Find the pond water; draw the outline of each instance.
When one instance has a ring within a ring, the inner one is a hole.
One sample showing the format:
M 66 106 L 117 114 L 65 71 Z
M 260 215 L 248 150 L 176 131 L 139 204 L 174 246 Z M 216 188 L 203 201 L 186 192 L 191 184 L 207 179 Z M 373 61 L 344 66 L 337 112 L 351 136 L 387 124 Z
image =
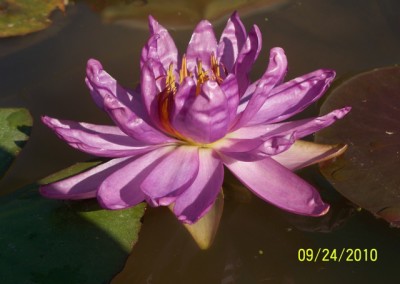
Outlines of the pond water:
M 324 199 L 333 204 L 329 215 L 319 218 L 302 217 L 283 212 L 251 195 L 241 192 L 228 193 L 220 227 L 213 245 L 207 252 L 199 250 L 189 235 L 167 209 L 147 209 L 138 243 L 134 248 L 122 272 L 114 278 L 113 283 L 344 283 L 388 283 L 397 281 L 400 258 L 400 230 L 393 228 L 368 212 L 355 210 L 351 203 L 340 196 L 319 173 L 317 167 L 311 167 L 298 173 L 319 189 Z M 92 102 L 84 81 L 86 61 L 91 57 L 100 60 L 107 71 L 120 81 L 122 85 L 133 88 L 140 78 L 139 65 L 140 52 L 149 35 L 144 23 L 107 23 L 102 20 L 99 11 L 83 1 L 67 6 L 66 13 L 56 12 L 52 17 L 53 25 L 45 31 L 27 36 L 0 40 L 0 107 L 27 107 L 31 112 L 35 122 L 31 138 L 7 176 L 0 184 L 3 194 L 39 179 L 76 162 L 92 158 L 70 148 L 39 122 L 43 114 L 59 118 L 103 124 L 112 122 Z M 400 60 L 400 3 L 395 0 L 336 1 L 330 0 L 304 0 L 300 1 L 266 1 L 273 6 L 243 9 L 243 21 L 248 31 L 254 23 L 259 26 L 263 35 L 263 49 L 251 75 L 254 80 L 263 72 L 267 62 L 269 49 L 277 45 L 285 49 L 289 63 L 288 79 L 322 68 L 337 70 L 337 83 L 365 70 L 398 64 Z M 316 251 L 325 248 L 341 252 L 343 248 L 378 251 L 378 261 L 365 260 L 336 262 L 332 260 L 311 262 L 299 260 L 299 251 L 310 248 Z M 181 51 L 185 49 L 196 21 L 188 19 L 184 24 L 185 29 L 174 27 L 171 32 Z M 299 116 L 306 117 L 318 114 L 320 102 Z M 225 25 L 216 19 L 215 29 L 219 34 Z M 224 21 L 230 12 L 222 16 Z M 164 15 L 158 17 L 168 20 Z

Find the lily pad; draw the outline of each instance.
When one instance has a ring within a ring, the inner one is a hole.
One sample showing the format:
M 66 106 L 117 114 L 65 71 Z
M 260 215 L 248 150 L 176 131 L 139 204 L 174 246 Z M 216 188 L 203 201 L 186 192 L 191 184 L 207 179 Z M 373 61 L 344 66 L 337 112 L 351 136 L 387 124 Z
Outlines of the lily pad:
M 191 27 L 202 19 L 207 19 L 212 21 L 216 21 L 230 14 L 235 10 L 239 10 L 243 14 L 254 12 L 278 4 L 286 3 L 287 0 L 200 0 L 193 1 L 179 0 L 169 0 L 167 6 L 163 0 L 133 0 L 129 1 L 121 0 L 105 0 L 101 1 L 85 0 L 85 2 L 89 2 L 94 9 L 102 11 L 101 13 L 104 20 L 110 22 L 121 22 L 135 26 L 147 28 L 148 16 L 150 14 L 155 17 L 164 25 L 170 28 L 181 29 Z
M 349 147 L 346 153 L 332 162 L 321 164 L 321 171 L 341 194 L 354 203 L 389 221 L 392 225 L 400 226 L 400 177 L 399 173 L 400 163 L 400 67 L 387 67 L 360 74 L 343 83 L 334 90 L 321 107 L 321 113 L 326 113 L 336 108 L 346 105 L 353 106 L 350 114 L 330 127 L 318 132 L 316 136 L 316 141 L 322 143 L 347 143 Z
M 46 199 L 38 194 L 38 184 L 33 184 L 0 199 L 0 265 L 2 272 L 2 283 L 107 283 L 123 266 L 132 246 L 136 243 L 141 225 L 140 220 L 144 214 L 145 204 L 141 204 L 132 208 L 125 210 L 110 211 L 101 209 L 95 200 L 71 201 L 63 201 Z M 77 171 L 95 165 L 95 163 L 85 163 L 76 165 L 53 176 L 43 182 L 63 178 Z
M 29 137 L 31 131 L 32 125 L 32 118 L 29 112 L 26 109 L 18 108 L 16 109 L 0 109 L 0 178 L 4 175 L 6 171 L 10 166 L 15 157 L 17 156 L 25 144 Z
M 52 22 L 49 18 L 51 12 L 58 8 L 62 11 L 66 10 L 64 4 L 65 0 L 49 0 L 45 1 L 41 0 L 0 0 L 0 37 L 19 36 L 42 30 L 49 26 Z

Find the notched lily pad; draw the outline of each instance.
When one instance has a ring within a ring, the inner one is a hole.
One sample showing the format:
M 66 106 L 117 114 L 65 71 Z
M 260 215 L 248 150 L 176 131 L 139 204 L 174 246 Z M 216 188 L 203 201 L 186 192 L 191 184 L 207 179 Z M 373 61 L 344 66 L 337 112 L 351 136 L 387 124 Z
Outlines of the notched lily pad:
M 130 250 L 137 240 L 145 207 L 144 203 L 129 209 L 112 211 L 101 209 L 95 200 L 68 201 L 50 200 L 39 195 L 37 184 L 23 188 L 0 199 L 0 265 L 2 272 L 2 283 L 107 283 L 121 269 Z M 86 163 L 77 165 L 52 176 L 44 181 L 56 180 L 94 165 L 94 163 Z
M 321 107 L 321 113 L 326 113 L 334 109 L 346 105 L 353 106 L 350 114 L 333 125 L 317 133 L 316 141 L 322 143 L 346 143 L 350 146 L 345 154 L 332 162 L 321 164 L 321 171 L 341 194 L 356 204 L 385 219 L 393 225 L 400 226 L 400 177 L 399 173 L 400 163 L 400 67 L 389 67 L 371 71 L 355 76 L 335 89 Z
M 45 0 L 47 1 L 39 0 L 0 0 L 0 37 L 19 36 L 42 30 L 49 26 L 52 23 L 49 17 L 52 11 L 56 9 L 65 10 L 64 3 L 68 1 L 62 0 Z
M 31 116 L 29 112 L 25 109 L 19 108 L 14 109 L 0 109 L 0 178 L 2 177 L 13 161 L 14 159 L 19 153 L 28 140 L 31 130 L 33 121 Z

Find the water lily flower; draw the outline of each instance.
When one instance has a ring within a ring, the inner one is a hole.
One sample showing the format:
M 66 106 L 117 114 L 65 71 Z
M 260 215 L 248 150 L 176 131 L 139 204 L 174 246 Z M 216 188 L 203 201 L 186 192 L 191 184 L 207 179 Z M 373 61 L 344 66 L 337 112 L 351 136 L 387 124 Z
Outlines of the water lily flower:
M 297 140 L 328 126 L 348 113 L 349 107 L 335 110 L 321 117 L 291 121 L 286 120 L 300 112 L 322 96 L 335 76 L 335 71 L 321 69 L 283 83 L 288 61 L 282 48 L 273 48 L 270 53 L 269 62 L 265 72 L 256 82 L 250 82 L 249 73 L 260 52 L 262 43 L 260 30 L 256 25 L 247 33 L 237 13 L 233 13 L 217 42 L 211 23 L 203 19 L 195 28 L 185 54 L 178 56 L 177 48 L 168 31 L 153 18 L 149 17 L 150 37 L 142 51 L 140 64 L 141 70 L 140 86 L 135 90 L 129 90 L 119 85 L 103 68 L 99 61 L 91 59 L 87 63 L 86 82 L 95 103 L 111 117 L 116 126 L 107 126 L 43 117 L 43 122 L 71 146 L 87 153 L 112 159 L 87 171 L 66 179 L 42 186 L 39 191 L 46 197 L 60 199 L 80 199 L 96 197 L 102 206 L 109 209 L 123 209 L 145 201 L 153 206 L 170 206 L 179 220 L 189 224 L 195 223 L 209 210 L 221 190 L 224 174 L 224 166 L 229 170 L 251 191 L 260 198 L 285 210 L 304 215 L 319 216 L 325 214 L 329 208 L 321 199 L 316 189 L 296 175 L 292 171 L 336 155 L 345 149 Z

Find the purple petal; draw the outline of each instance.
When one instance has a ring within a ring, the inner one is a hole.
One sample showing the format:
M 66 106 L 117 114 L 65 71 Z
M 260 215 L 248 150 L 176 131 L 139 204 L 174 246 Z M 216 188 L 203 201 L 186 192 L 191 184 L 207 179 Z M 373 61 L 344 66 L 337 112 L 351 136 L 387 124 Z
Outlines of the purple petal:
M 272 159 L 268 158 L 259 161 L 249 162 L 245 162 L 237 161 L 224 157 L 224 163 L 241 182 L 248 187 L 248 189 L 264 200 L 269 202 L 285 210 L 298 214 L 304 215 L 319 216 L 325 214 L 330 207 L 322 201 L 319 194 L 313 187 L 293 173 Z
M 335 75 L 335 72 L 330 70 L 317 70 L 317 71 L 307 74 L 280 85 L 272 90 L 271 96 L 267 99 L 262 107 L 248 124 L 249 125 L 259 124 L 267 122 L 270 123 L 282 121 L 300 112 L 317 100 L 322 96 L 329 86 Z
M 237 130 L 230 133 L 229 136 L 230 138 L 241 139 L 254 139 L 259 138 L 264 140 L 277 135 L 295 134 L 295 139 L 299 139 L 325 128 L 332 124 L 337 120 L 342 118 L 350 111 L 351 107 L 346 107 L 344 108 L 335 110 L 323 116 L 314 118 L 299 120 L 295 121 L 271 124 L 262 124 L 254 125 L 243 127 Z
M 236 117 L 239 100 L 238 86 L 236 78 L 234 74 L 229 74 L 225 79 L 220 86 L 225 95 L 227 99 L 227 103 L 229 119 L 229 125 L 231 125 L 235 118 Z
M 178 195 L 179 195 L 191 185 L 197 176 L 199 168 L 199 158 L 198 147 L 192 146 L 181 146 L 175 148 L 170 154 L 160 161 L 157 164 L 146 177 L 140 185 L 143 192 L 153 201 L 152 204 L 157 205 L 168 205 L 173 202 Z
M 143 66 L 141 70 L 141 90 L 142 100 L 144 104 L 146 110 L 154 125 L 156 125 L 159 129 L 163 129 L 160 121 L 159 112 L 158 99 L 157 101 L 158 96 L 162 90 L 160 85 L 159 87 L 156 81 L 156 78 L 153 71 L 155 62 L 152 60 L 148 60 Z
M 231 138 L 229 133 L 228 137 L 224 138 L 213 144 L 213 148 L 217 151 L 222 154 L 241 161 L 254 161 L 258 160 L 263 159 L 268 156 L 276 155 L 290 148 L 295 141 L 294 137 L 294 133 L 289 133 L 287 134 L 277 135 L 269 137 L 258 137 L 246 139 L 247 138 Z
M 121 131 L 118 127 L 112 126 L 104 126 L 85 123 L 56 119 L 45 116 L 41 119 L 48 127 L 55 131 L 57 135 L 71 146 L 84 152 L 98 156 L 105 157 L 120 157 L 136 155 L 148 151 L 153 148 L 139 141 L 136 141 L 132 138 Z
M 191 185 L 176 199 L 173 210 L 180 221 L 191 224 L 196 222 L 200 218 L 206 214 L 211 207 L 221 189 L 224 173 L 223 165 L 219 158 L 214 157 L 211 149 L 201 148 L 199 151 L 199 169 L 197 177 Z
M 211 23 L 203 19 L 196 27 L 193 33 L 190 41 L 188 45 L 186 54 L 187 62 L 187 67 L 190 72 L 194 71 L 199 59 L 202 63 L 203 69 L 207 71 L 210 67 L 211 61 L 211 56 L 213 53 L 216 57 L 217 47 L 217 43 L 213 29 Z
M 100 62 L 94 59 L 89 59 L 87 63 L 86 72 L 86 78 L 85 80 L 93 99 L 99 108 L 103 109 L 103 98 L 106 94 L 115 96 L 120 101 L 127 106 L 130 106 L 133 98 L 131 94 L 126 90 L 119 85 L 116 80 L 107 73 L 103 68 Z
M 161 25 L 151 16 L 149 16 L 149 26 L 151 37 L 155 39 L 155 44 L 149 41 L 145 46 L 142 51 L 141 62 L 141 68 L 145 62 L 150 58 L 156 59 L 161 63 L 165 70 L 168 70 L 170 64 L 177 65 L 178 59 L 178 52 L 175 44 L 172 38 L 166 29 Z
M 347 145 L 330 145 L 320 144 L 299 140 L 297 140 L 288 150 L 281 153 L 277 155 L 270 157 L 282 165 L 290 170 L 294 171 L 305 167 L 314 164 L 331 159 L 340 155 L 344 153 L 347 149 Z
M 285 55 L 283 49 L 279 48 L 273 48 L 270 52 L 270 57 L 268 67 L 262 78 L 258 81 L 257 86 L 254 92 L 251 96 L 247 105 L 244 111 L 238 116 L 238 120 L 233 129 L 237 129 L 244 125 L 254 117 L 266 101 L 270 96 L 271 92 L 274 87 L 282 82 L 287 71 L 287 60 Z
M 113 209 L 121 209 L 133 206 L 144 200 L 145 196 L 140 187 L 140 185 L 143 180 L 148 174 L 163 158 L 174 150 L 174 147 L 169 146 L 165 147 L 161 147 L 148 153 L 129 160 L 129 163 L 126 164 L 117 171 L 105 179 L 101 184 L 98 191 L 98 201 L 104 208 Z
M 244 139 L 228 138 L 224 138 L 219 141 L 213 144 L 213 149 L 224 155 L 228 156 L 237 160 L 246 161 L 253 161 L 262 159 L 266 158 L 264 154 L 260 153 L 259 148 L 265 142 L 260 139 Z
M 234 12 L 228 21 L 226 26 L 222 33 L 218 47 L 218 58 L 219 60 L 227 70 L 230 74 L 232 71 L 232 69 L 238 56 L 239 52 L 242 48 L 245 42 L 246 38 L 246 32 L 243 24 L 241 21 L 237 12 Z
M 196 83 L 193 78 L 189 76 L 184 79 L 177 90 L 176 94 L 174 95 L 173 106 L 172 110 L 171 111 L 172 119 L 178 115 L 196 96 Z
M 150 61 L 153 63 L 151 68 L 155 78 L 160 78 L 156 82 L 159 89 L 162 89 L 161 85 L 165 86 L 165 81 L 164 77 L 166 76 L 166 71 L 169 67 L 169 63 L 166 67 L 160 60 L 158 53 L 159 35 L 155 34 L 147 42 L 142 51 L 142 53 L 140 65 L 141 69 Z
M 154 128 L 147 123 L 114 97 L 112 96 L 105 96 L 104 99 L 104 107 L 107 112 L 120 129 L 128 135 L 137 140 L 142 141 L 149 144 L 159 144 L 163 143 L 174 142 L 175 139 L 168 137 L 158 130 Z
M 297 140 L 309 135 L 329 126 L 339 119 L 343 118 L 351 109 L 351 107 L 347 107 L 335 110 L 323 116 L 309 119 L 305 119 L 296 121 L 280 123 L 275 124 L 276 129 L 267 134 L 268 136 L 271 135 L 293 133 L 295 134 L 295 139 Z
M 201 93 L 186 103 L 186 104 L 172 122 L 173 125 L 176 130 L 183 135 L 199 143 L 209 143 L 217 140 L 225 136 L 229 124 L 228 103 L 224 93 L 216 82 L 208 81 L 203 84 Z
M 264 155 L 271 156 L 279 154 L 289 149 L 293 144 L 296 140 L 295 141 L 294 133 L 289 133 L 285 135 L 279 135 L 270 137 L 264 141 L 262 145 L 259 149 Z
M 84 199 L 96 197 L 96 193 L 99 186 L 104 179 L 111 174 L 116 171 L 125 164 L 129 158 L 117 158 L 97 166 L 89 170 L 65 179 L 52 183 L 40 186 L 40 193 L 47 198 L 60 199 Z
M 234 67 L 234 73 L 237 77 L 239 88 L 239 95 L 242 96 L 245 92 L 249 84 L 249 80 L 248 75 L 250 73 L 251 69 L 261 50 L 262 44 L 262 36 L 260 31 L 258 27 L 254 25 L 248 35 L 245 43 L 238 55 L 238 57 Z

